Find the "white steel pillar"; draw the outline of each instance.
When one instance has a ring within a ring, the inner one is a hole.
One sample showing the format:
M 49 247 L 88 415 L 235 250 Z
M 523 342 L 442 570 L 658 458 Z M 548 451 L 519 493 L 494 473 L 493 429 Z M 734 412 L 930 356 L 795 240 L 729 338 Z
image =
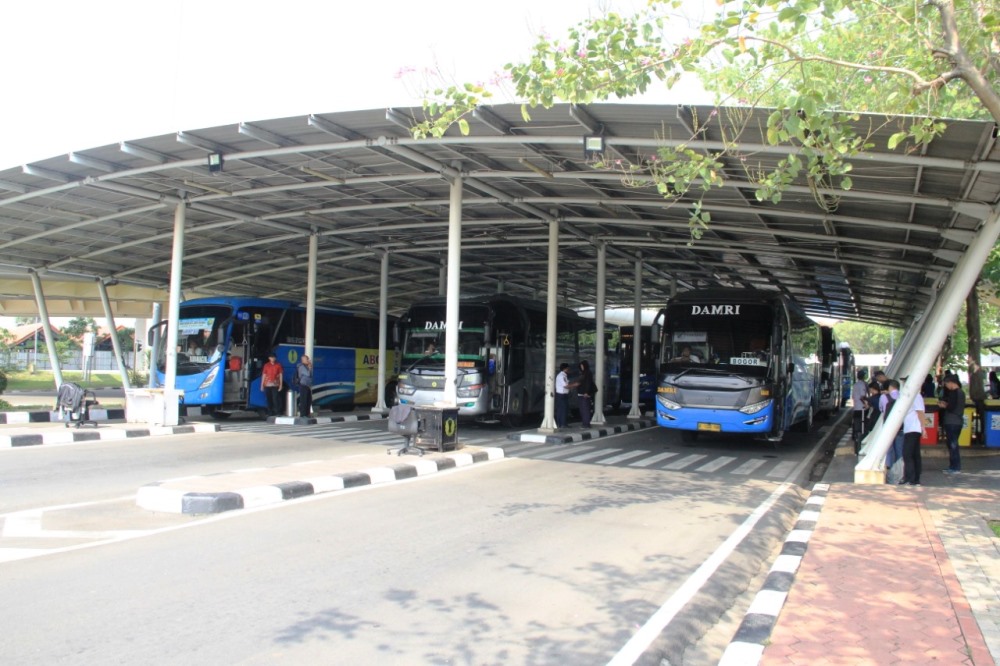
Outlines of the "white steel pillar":
M 179 418 L 177 397 L 176 374 L 178 337 L 179 307 L 181 296 L 186 216 L 186 201 L 182 199 L 175 208 L 167 322 L 165 360 L 164 398 L 165 410 L 164 425 L 177 425 Z
M 637 252 L 635 264 L 634 291 L 633 334 L 632 356 L 630 360 L 632 367 L 631 384 L 629 388 L 631 395 L 631 408 L 626 418 L 633 419 L 641 418 L 639 389 L 640 383 L 640 354 L 643 342 L 641 308 L 642 282 L 642 254 Z M 628 359 L 622 359 L 623 364 Z
M 867 453 L 855 468 L 855 483 L 885 483 L 885 456 L 897 432 L 902 425 L 904 416 L 919 393 L 923 381 L 953 325 L 969 292 L 975 284 L 981 269 L 1000 235 L 1000 211 L 991 209 L 989 214 L 935 301 L 921 334 L 915 337 L 909 377 L 902 385 L 898 401 L 898 408 L 894 408 L 885 418 L 882 428 L 867 447 Z
M 316 292 L 319 235 L 314 231 L 309 238 L 307 277 L 306 310 L 305 325 L 305 337 L 304 354 L 310 358 L 315 365 L 315 360 L 314 356 Z
M 445 361 L 445 383 L 443 399 L 447 407 L 457 407 L 457 379 L 460 282 L 463 179 L 461 175 L 455 175 L 452 180 L 450 189 L 447 285 L 446 298 Z
M 594 411 L 590 424 L 604 425 L 606 421 L 603 409 L 607 393 L 604 381 L 606 374 L 606 359 L 607 345 L 605 337 L 606 283 L 606 244 L 600 241 L 597 245 L 597 274 L 595 316 L 595 351 L 594 380 L 598 389 L 594 399 Z
M 45 337 L 56 389 L 62 385 L 63 380 L 55 345 L 55 340 L 49 319 L 47 307 L 42 289 L 40 278 L 35 270 L 29 270 L 29 274 L 32 282 L 41 323 Z
M 381 259 L 379 309 L 378 373 L 377 400 L 371 411 L 373 412 L 386 413 L 389 407 L 385 402 L 386 384 L 387 342 L 388 302 L 389 252 L 382 252 Z
M 546 324 L 545 387 L 544 412 L 540 430 L 546 432 L 555 432 L 556 428 L 554 417 L 554 402 L 556 359 L 557 321 L 558 256 L 559 244 L 559 219 L 554 217 L 549 222 L 546 310 L 547 315 Z
M 149 385 L 152 389 L 157 387 L 156 374 L 159 357 L 160 348 L 163 343 L 161 336 L 162 307 L 160 303 L 154 303 L 152 308 L 151 321 L 151 327 L 153 331 L 153 337 L 150 352 Z
M 127 389 L 131 388 L 127 370 L 125 365 L 120 342 L 118 338 L 115 321 L 107 291 L 106 286 L 103 279 L 98 278 L 97 282 L 108 328 L 110 332 L 112 344 L 122 382 L 123 389 Z

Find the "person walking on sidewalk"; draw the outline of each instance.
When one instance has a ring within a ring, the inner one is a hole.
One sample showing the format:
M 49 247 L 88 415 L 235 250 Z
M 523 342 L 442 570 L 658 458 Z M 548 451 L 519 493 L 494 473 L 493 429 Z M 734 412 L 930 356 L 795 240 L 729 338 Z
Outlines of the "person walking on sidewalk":
M 300 416 L 307 418 L 311 415 L 312 405 L 313 367 L 309 356 L 303 354 L 296 368 L 295 383 L 299 394 L 298 399 Z
M 966 400 L 964 392 L 961 387 L 961 382 L 957 375 L 950 374 L 945 377 L 944 382 L 946 388 L 940 408 L 943 409 L 942 422 L 949 451 L 949 466 L 944 473 L 958 473 L 961 469 L 959 439 L 964 421 L 964 412 Z

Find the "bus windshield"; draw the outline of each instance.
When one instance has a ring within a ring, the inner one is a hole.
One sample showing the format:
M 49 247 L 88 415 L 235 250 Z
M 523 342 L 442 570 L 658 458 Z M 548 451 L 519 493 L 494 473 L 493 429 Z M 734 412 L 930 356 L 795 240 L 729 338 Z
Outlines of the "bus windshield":
M 416 307 L 412 310 L 403 345 L 403 362 L 410 363 L 422 359 L 443 363 L 445 351 L 444 308 L 424 307 Z M 460 311 L 461 318 L 458 339 L 458 355 L 460 360 L 483 360 L 486 352 L 485 328 L 484 323 L 488 312 L 483 308 L 463 306 Z
M 177 375 L 183 375 L 201 373 L 209 366 L 222 358 L 225 352 L 225 325 L 231 314 L 231 308 L 224 306 L 190 306 L 181 308 L 177 328 Z M 157 366 L 163 371 L 165 367 L 166 345 L 161 344 Z
M 771 325 L 774 315 L 772 308 L 766 305 L 742 304 L 738 316 L 709 316 L 692 314 L 690 305 L 685 305 L 668 309 L 663 361 L 674 371 L 684 369 L 679 366 L 693 366 L 690 370 L 697 370 L 697 366 L 727 367 L 732 371 L 752 375 L 765 375 L 773 355 L 771 340 Z

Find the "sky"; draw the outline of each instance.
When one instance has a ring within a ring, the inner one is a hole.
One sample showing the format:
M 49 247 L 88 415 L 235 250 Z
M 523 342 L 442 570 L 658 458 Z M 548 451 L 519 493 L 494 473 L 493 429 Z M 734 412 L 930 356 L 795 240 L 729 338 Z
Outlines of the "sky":
M 0 51 L 4 64 L 5 103 L 0 106 L 0 169 L 125 140 L 246 121 L 357 109 L 420 105 L 427 82 L 487 81 L 508 62 L 522 60 L 539 34 L 563 35 L 567 26 L 607 10 L 629 13 L 645 6 L 644 0 L 507 0 L 502 3 L 482 3 L 465 0 L 368 0 L 361 2 L 321 0 L 34 0 L 7 3 L 0 31 Z
M 573 24 L 606 11 L 629 13 L 643 9 L 646 0 L 506 0 L 502 3 L 483 3 L 464 0 L 366 0 L 362 2 L 323 0 L 33 0 L 6 3 L 0 29 L 0 56 L 4 65 L 4 103 L 0 105 L 0 170 L 121 141 L 254 120 L 396 106 L 419 106 L 428 85 L 490 80 L 507 62 L 523 60 L 539 35 L 561 36 Z M 642 102 L 708 102 L 697 86 L 684 86 L 669 93 L 658 90 Z M 688 0 L 692 7 L 702 7 L 702 0 Z

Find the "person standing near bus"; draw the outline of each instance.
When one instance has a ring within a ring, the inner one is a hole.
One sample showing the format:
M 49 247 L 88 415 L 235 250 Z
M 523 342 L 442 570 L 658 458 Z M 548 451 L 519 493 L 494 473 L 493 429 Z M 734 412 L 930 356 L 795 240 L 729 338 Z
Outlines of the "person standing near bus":
M 591 398 L 595 392 L 596 387 L 588 360 L 581 360 L 579 366 L 580 370 L 580 374 L 576 381 L 568 386 L 577 388 L 578 404 L 581 420 L 581 426 L 584 428 L 590 428 L 591 424 L 592 412 Z
M 561 363 L 560 370 L 556 377 L 555 386 L 555 420 L 557 428 L 565 428 L 567 424 L 569 404 L 568 405 L 569 393 L 568 363 Z
M 298 399 L 300 416 L 308 418 L 312 412 L 313 367 L 309 356 L 303 354 L 296 369 L 295 381 L 299 392 Z
M 277 416 L 281 414 L 280 393 L 283 388 L 283 369 L 280 363 L 277 362 L 275 352 L 268 353 L 268 362 L 263 365 L 261 376 L 261 390 L 266 395 L 268 416 Z
M 867 397 L 866 371 L 862 369 L 857 371 L 856 380 L 852 388 L 852 436 L 855 454 L 859 453 L 860 447 L 860 443 L 865 433 L 864 412 L 868 406 Z
M 966 399 L 960 380 L 957 375 L 948 374 L 944 380 L 946 391 L 939 408 L 943 410 L 942 423 L 945 434 L 949 452 L 949 467 L 943 471 L 950 474 L 959 473 L 961 469 L 959 439 L 964 423 L 964 414 Z

